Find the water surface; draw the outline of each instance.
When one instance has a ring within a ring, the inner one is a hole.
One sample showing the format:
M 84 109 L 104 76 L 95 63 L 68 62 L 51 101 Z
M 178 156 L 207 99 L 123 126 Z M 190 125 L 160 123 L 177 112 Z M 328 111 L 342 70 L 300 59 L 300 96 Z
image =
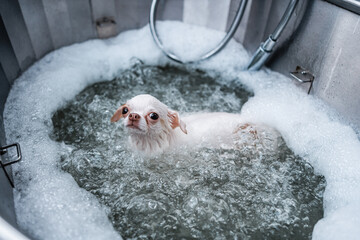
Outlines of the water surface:
M 281 138 L 274 141 L 264 133 L 262 144 L 255 139 L 246 139 L 247 143 L 242 149 L 202 148 L 196 150 L 182 149 L 153 158 L 145 158 L 129 150 L 127 146 L 127 134 L 121 123 L 111 124 L 110 118 L 117 107 L 136 95 L 146 93 L 153 95 L 170 107 L 180 112 L 209 112 L 218 111 L 239 113 L 243 105 L 253 94 L 240 85 L 209 76 L 201 71 L 187 71 L 172 67 L 154 67 L 137 64 L 125 71 L 117 78 L 111 81 L 97 83 L 87 88 L 55 113 L 52 118 L 54 128 L 51 137 L 57 141 L 64 142 L 63 153 L 59 162 L 61 168 L 71 174 L 79 186 L 94 194 L 101 203 L 108 208 L 108 216 L 114 227 L 125 238 L 150 239 L 310 239 L 313 227 L 318 220 L 323 217 L 322 197 L 325 186 L 325 179 L 315 174 L 310 164 L 292 152 Z

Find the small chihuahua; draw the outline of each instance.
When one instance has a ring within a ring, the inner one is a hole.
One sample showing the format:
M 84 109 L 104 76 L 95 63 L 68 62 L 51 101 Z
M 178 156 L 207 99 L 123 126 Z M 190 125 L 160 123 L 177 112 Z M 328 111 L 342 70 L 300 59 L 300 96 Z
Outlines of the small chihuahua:
M 234 145 L 234 136 L 238 132 L 246 129 L 246 131 L 256 137 L 256 130 L 246 123 L 244 124 L 239 114 L 223 113 L 200 113 L 187 116 L 181 119 L 178 112 L 170 109 L 164 104 L 154 97 L 148 94 L 144 94 L 133 97 L 125 104 L 119 107 L 112 117 L 110 122 L 116 122 L 124 117 L 124 125 L 128 130 L 131 146 L 148 155 L 160 153 L 169 148 L 176 146 L 181 146 L 185 145 L 192 146 L 230 146 Z

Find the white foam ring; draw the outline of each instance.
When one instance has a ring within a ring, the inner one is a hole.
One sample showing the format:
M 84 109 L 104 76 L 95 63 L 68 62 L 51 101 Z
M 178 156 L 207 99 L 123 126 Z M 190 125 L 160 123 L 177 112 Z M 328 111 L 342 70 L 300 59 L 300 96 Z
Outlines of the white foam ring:
M 52 130 L 51 117 L 53 113 L 87 86 L 97 81 L 114 78 L 118 73 L 130 66 L 131 58 L 135 57 L 151 65 L 163 65 L 169 63 L 153 43 L 148 27 L 142 29 L 125 32 L 110 40 L 93 40 L 59 49 L 51 53 L 36 63 L 15 81 L 6 103 L 4 114 L 7 142 L 20 142 L 23 152 L 23 160 L 13 168 L 16 186 L 15 195 L 15 207 L 19 225 L 33 237 L 39 239 L 121 239 L 107 218 L 107 209 L 99 204 L 93 195 L 78 186 L 70 175 L 60 170 L 58 166 L 60 144 L 49 139 L 49 134 Z M 315 97 L 309 96 L 295 87 L 287 77 L 271 71 L 248 72 L 243 71 L 249 59 L 247 52 L 240 44 L 232 41 L 223 51 L 209 60 L 193 66 L 204 70 L 220 72 L 223 78 L 240 81 L 255 92 L 255 96 L 244 105 L 242 112 L 244 118 L 252 122 L 263 123 L 275 127 L 283 136 L 287 144 L 295 153 L 308 160 L 314 168 L 316 172 L 325 176 L 327 185 L 324 195 L 324 218 L 319 221 L 314 228 L 313 239 L 358 239 L 360 235 L 360 143 L 354 131 L 335 116 L 332 110 Z M 195 58 L 214 46 L 224 33 L 176 22 L 158 22 L 159 31 L 166 46 L 185 60 Z

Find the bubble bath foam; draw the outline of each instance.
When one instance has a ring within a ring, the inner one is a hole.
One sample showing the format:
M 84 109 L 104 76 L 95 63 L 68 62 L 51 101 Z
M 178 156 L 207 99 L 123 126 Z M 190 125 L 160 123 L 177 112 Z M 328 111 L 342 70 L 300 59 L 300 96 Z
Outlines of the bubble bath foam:
M 4 117 L 7 141 L 21 143 L 24 159 L 14 167 L 15 191 L 15 208 L 19 226 L 32 237 L 38 239 L 94 239 L 149 238 L 213 238 L 222 239 L 235 238 L 246 239 L 269 238 L 357 239 L 360 234 L 360 187 L 360 148 L 359 137 L 335 112 L 319 100 L 296 88 L 287 77 L 269 70 L 254 72 L 243 71 L 250 57 L 241 45 L 233 41 L 221 52 L 209 60 L 189 66 L 176 67 L 163 56 L 153 43 L 148 27 L 139 30 L 127 31 L 110 40 L 93 40 L 56 50 L 37 62 L 15 81 L 6 103 Z M 222 111 L 240 113 L 246 121 L 271 126 L 283 136 L 277 142 L 277 151 L 273 151 L 271 139 L 268 145 L 250 144 L 241 149 L 205 148 L 194 150 L 182 149 L 153 158 L 141 157 L 127 148 L 126 133 L 121 124 L 110 124 L 110 118 L 115 110 L 128 99 L 140 93 L 150 93 L 181 113 L 205 111 Z M 214 46 L 225 33 L 176 22 L 159 22 L 159 32 L 168 48 L 185 60 L 192 60 Z

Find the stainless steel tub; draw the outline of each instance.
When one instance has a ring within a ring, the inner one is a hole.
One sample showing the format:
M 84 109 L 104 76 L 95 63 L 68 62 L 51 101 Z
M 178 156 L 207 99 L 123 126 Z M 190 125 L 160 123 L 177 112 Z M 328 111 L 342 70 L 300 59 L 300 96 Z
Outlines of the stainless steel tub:
M 1 0 L 0 6 L 0 145 L 6 145 L 3 123 L 3 111 L 7 96 L 15 79 L 37 60 L 54 49 L 95 38 L 112 36 L 126 30 L 140 28 L 148 23 L 151 0 L 42 0 Z M 315 78 L 310 94 L 321 98 L 339 112 L 351 124 L 359 131 L 360 125 L 360 76 L 360 24 L 359 7 L 355 1 L 334 1 L 337 5 L 321 0 L 301 1 L 294 14 L 275 52 L 267 63 L 267 66 L 286 75 L 295 70 L 296 66 L 301 66 L 311 72 Z M 158 19 L 177 20 L 206 26 L 220 30 L 226 30 L 231 23 L 240 0 L 203 0 L 199 1 L 189 0 L 168 0 L 160 2 Z M 262 1 L 258 0 L 250 0 L 246 9 L 244 17 L 235 35 L 235 39 L 243 44 L 250 52 L 254 52 L 259 45 L 273 30 L 279 21 L 287 5 L 287 1 L 281 0 Z M 1 169 L 0 174 L 0 239 L 21 239 L 22 234 L 18 232 L 13 202 L 13 190 Z M 305 83 L 300 86 L 307 92 L 310 83 Z M 350 11 L 339 6 L 350 7 Z M 12 171 L 9 165 L 5 170 Z

